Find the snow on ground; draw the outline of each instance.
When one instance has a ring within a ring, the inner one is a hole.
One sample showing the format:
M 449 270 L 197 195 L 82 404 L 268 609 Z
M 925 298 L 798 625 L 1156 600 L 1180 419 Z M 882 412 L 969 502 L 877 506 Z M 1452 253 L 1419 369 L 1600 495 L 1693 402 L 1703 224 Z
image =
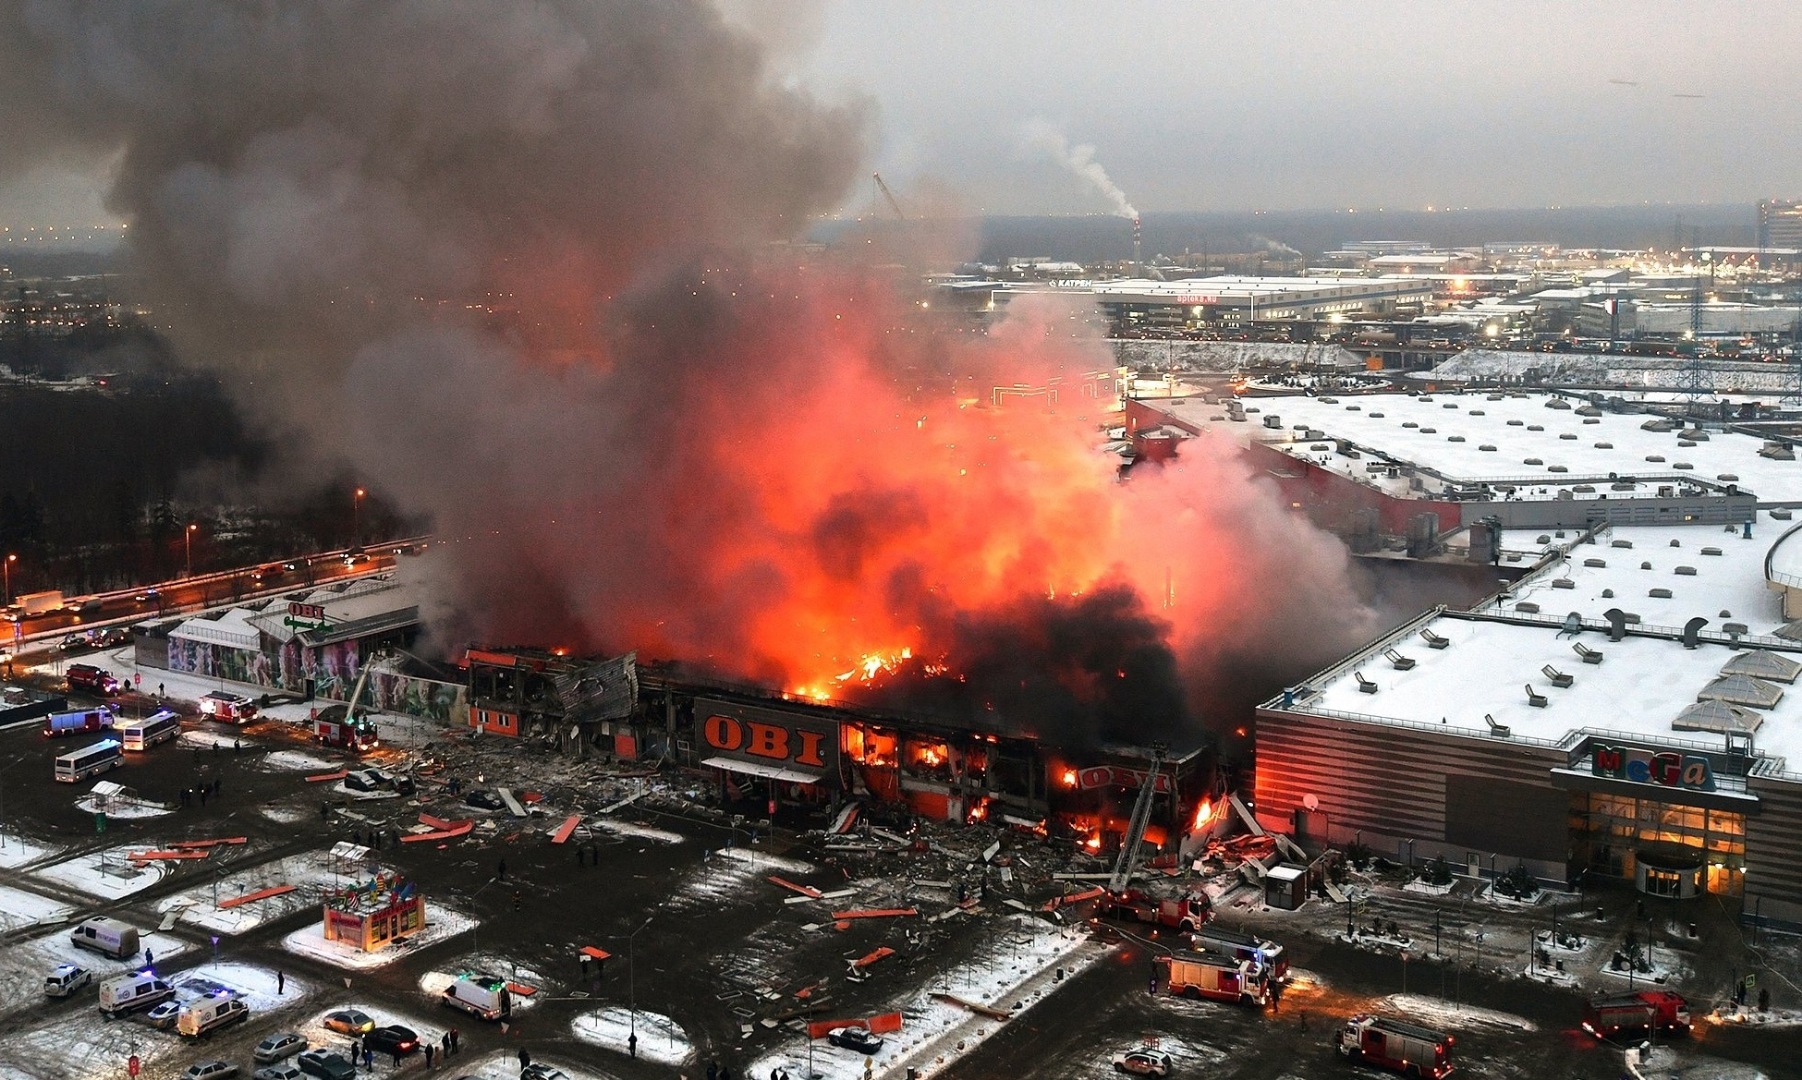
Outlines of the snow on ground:
M 73 964 L 93 972 L 96 983 L 139 969 L 144 958 L 141 951 L 121 961 L 73 946 L 66 928 L 59 928 L 41 935 L 0 947 L 0 1015 L 31 1006 L 42 1000 L 43 978 L 54 968 L 63 964 Z M 140 935 L 140 948 L 148 948 L 157 960 L 182 954 L 193 947 L 188 942 L 167 935 L 152 933 Z
M 600 818 L 593 821 L 592 825 L 607 832 L 620 836 L 646 839 L 668 844 L 680 844 L 686 839 L 681 834 L 636 823 L 608 818 Z
M 520 1069 L 516 1051 L 504 1050 L 491 1053 L 472 1062 L 457 1061 L 454 1072 L 461 1080 L 518 1080 Z M 533 1053 L 532 1060 L 534 1064 L 541 1062 L 563 1072 L 572 1080 L 612 1080 L 612 1075 L 592 1069 L 573 1066 L 560 1059 L 543 1057 Z
M 262 758 L 261 764 L 266 767 L 284 770 L 315 772 L 333 771 L 348 765 L 344 760 L 335 760 L 296 750 L 280 750 L 269 753 Z
M 403 944 L 368 953 L 349 945 L 324 939 L 322 923 L 314 922 L 282 938 L 283 948 L 298 955 L 306 956 L 338 967 L 350 969 L 369 969 L 389 964 L 413 950 L 426 947 L 471 929 L 477 925 L 477 920 L 458 911 L 427 902 L 427 927 Z
M 390 790 L 360 791 L 348 787 L 343 781 L 339 781 L 329 789 L 332 794 L 360 801 L 388 800 L 401 798 L 399 791 Z
M 1172 1060 L 1172 1073 L 1181 1076 L 1208 1076 L 1227 1066 L 1230 1055 L 1228 1051 L 1205 1044 L 1191 1044 L 1181 1039 L 1166 1035 L 1147 1035 L 1134 1044 L 1105 1044 L 1095 1048 L 1080 1075 L 1104 1076 L 1114 1071 L 1112 1061 L 1116 1052 L 1143 1047 L 1168 1054 Z
M 169 871 L 167 866 L 154 861 L 136 865 L 125 858 L 127 852 L 144 850 L 147 845 L 137 844 L 106 849 L 81 855 L 33 870 L 34 877 L 58 883 L 93 896 L 109 899 L 120 899 L 153 885 Z
M 1695 1054 L 1686 1047 L 1681 1050 L 1667 1046 L 1655 1046 L 1642 1056 L 1639 1073 L 1650 1080 L 1748 1080 L 1767 1080 L 1771 1075 L 1753 1066 Z
M 513 994 L 512 1010 L 516 1013 L 530 1009 L 537 1005 L 543 996 L 544 976 L 528 968 L 521 968 L 510 959 L 489 955 L 470 955 L 449 966 L 452 970 L 431 970 L 420 977 L 419 989 L 435 1002 L 440 1000 L 444 990 L 457 980 L 462 973 L 491 974 L 525 986 L 539 988 L 539 994 Z
M 993 1007 L 1011 1010 L 1017 1016 L 1064 983 L 1054 981 L 1053 968 L 1063 967 L 1067 976 L 1081 971 L 1108 951 L 1078 930 L 1054 928 L 1034 918 L 1022 916 L 1007 919 L 1001 931 L 988 935 L 985 954 L 951 970 L 895 1002 L 905 1016 L 902 1031 L 885 1036 L 885 1047 L 874 1056 L 876 1076 L 901 1076 L 910 1065 L 928 1076 L 999 1029 L 998 1022 L 931 998 L 930 993 L 943 992 Z M 824 1080 L 858 1080 L 863 1074 L 865 1055 L 831 1045 L 822 1039 L 813 1041 L 812 1065 Z M 763 1077 L 774 1068 L 786 1068 L 799 1077 L 806 1075 L 807 1049 L 790 1045 L 765 1055 L 745 1071 L 746 1077 Z
M 181 743 L 196 747 L 217 747 L 221 749 L 230 748 L 236 743 L 242 743 L 246 737 L 242 729 L 234 727 L 221 730 L 211 727 L 184 730 L 178 739 Z
M 1479 1025 L 1513 1031 L 1530 1032 L 1538 1029 L 1533 1022 L 1517 1015 L 1468 1005 L 1453 1004 L 1431 996 L 1408 994 L 1395 994 L 1381 999 L 1379 1011 L 1423 1023 L 1440 1024 L 1455 1030 L 1460 1026 Z
M 317 988 L 308 981 L 284 973 L 278 990 L 277 971 L 258 965 L 228 961 L 216 961 L 198 966 L 173 976 L 180 996 L 203 997 L 220 988 L 227 989 L 251 1009 L 253 1017 L 298 1004 L 314 993 Z
M 109 818 L 128 819 L 146 818 L 162 816 L 172 813 L 171 809 L 159 803 L 123 795 L 99 795 L 91 791 L 74 802 L 76 808 L 90 814 L 104 812 Z
M 235 935 L 256 929 L 264 923 L 319 904 L 321 888 L 347 883 L 345 875 L 334 873 L 322 851 L 233 868 L 230 872 L 193 888 L 156 902 L 159 914 L 180 907 L 182 921 L 202 927 L 212 933 Z M 215 907 L 215 898 L 224 901 L 283 884 L 297 885 L 296 891 L 230 908 Z
M 694 1049 L 680 1025 L 667 1016 L 640 1010 L 635 1013 L 638 1057 L 664 1065 L 680 1066 L 693 1057 Z M 610 1007 L 578 1016 L 571 1026 L 573 1033 L 583 1041 L 610 1049 L 623 1055 L 629 1053 L 628 1040 L 634 1029 L 634 1014 L 630 1009 Z
M 1717 1011 L 1709 1016 L 1710 1021 L 1724 1025 L 1765 1027 L 1770 1026 L 1802 1026 L 1802 1010 L 1769 1009 L 1762 1011 L 1742 1006 Z
M 5 886 L 0 886 L 0 932 L 10 932 L 36 923 L 45 922 L 61 923 L 75 910 L 73 906 L 29 892 Z
M 43 844 L 36 840 L 23 837 L 16 833 L 0 832 L 0 869 L 12 869 L 48 857 L 60 849 L 56 846 Z
M 753 848 L 730 847 L 709 852 L 700 866 L 690 870 L 676 886 L 667 905 L 676 910 L 693 910 L 742 901 L 747 895 L 747 888 L 771 873 L 786 876 L 810 874 L 817 869 L 811 864 L 768 854 Z
M 310 812 L 299 807 L 275 805 L 260 807 L 260 814 L 272 821 L 283 824 L 291 824 L 313 816 Z
M 334 1051 L 348 1058 L 352 1036 L 334 1031 L 324 1026 L 324 1019 L 331 1012 L 353 1008 L 368 1015 L 378 1027 L 396 1025 L 407 1027 L 419 1037 L 422 1045 L 428 1040 L 437 1045 L 448 1028 L 425 1023 L 415 1014 L 399 1012 L 355 998 L 351 990 L 332 987 L 323 995 L 325 1007 L 319 1012 L 297 1023 L 293 1029 L 306 1036 L 313 1047 Z M 378 1065 L 389 1065 L 393 1059 L 377 1054 Z M 507 1080 L 517 1080 L 517 1065 L 512 1076 Z M 322 1002 L 315 1000 L 314 1005 L 319 1006 Z

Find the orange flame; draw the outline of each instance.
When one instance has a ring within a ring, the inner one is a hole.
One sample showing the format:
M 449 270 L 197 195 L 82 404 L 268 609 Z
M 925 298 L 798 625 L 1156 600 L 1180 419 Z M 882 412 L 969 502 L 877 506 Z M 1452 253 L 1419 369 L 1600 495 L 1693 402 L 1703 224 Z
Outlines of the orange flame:
M 1204 798 L 1198 807 L 1193 821 L 1192 830 L 1198 832 L 1206 828 L 1213 816 L 1213 807 L 1210 799 Z

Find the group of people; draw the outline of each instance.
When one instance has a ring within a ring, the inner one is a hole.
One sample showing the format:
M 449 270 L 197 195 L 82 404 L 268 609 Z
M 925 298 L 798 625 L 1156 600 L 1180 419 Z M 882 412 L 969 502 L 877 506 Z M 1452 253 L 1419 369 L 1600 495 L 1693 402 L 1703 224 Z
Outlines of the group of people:
M 436 1059 L 449 1058 L 460 1051 L 460 1035 L 458 1029 L 450 1028 L 435 1042 L 429 1038 L 421 1041 L 421 1048 L 427 1069 L 432 1068 Z M 350 1050 L 350 1059 L 353 1065 L 359 1063 L 366 1070 L 373 1068 L 374 1052 L 365 1042 L 353 1039 Z M 403 1063 L 403 1053 L 398 1049 L 391 1049 L 392 1063 L 397 1068 Z M 522 1069 L 529 1061 L 529 1056 L 522 1048 L 521 1053 Z
M 206 806 L 209 797 L 217 798 L 222 788 L 222 779 L 216 776 L 210 781 L 204 781 L 198 785 L 184 788 L 181 793 L 181 807 L 188 807 L 192 805 L 197 793 L 201 807 Z

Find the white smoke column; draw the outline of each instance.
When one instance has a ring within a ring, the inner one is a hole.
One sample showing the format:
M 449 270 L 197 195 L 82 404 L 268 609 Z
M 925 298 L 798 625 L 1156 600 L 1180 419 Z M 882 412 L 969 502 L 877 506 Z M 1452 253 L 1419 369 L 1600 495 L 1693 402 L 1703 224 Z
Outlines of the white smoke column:
M 1112 214 L 1134 220 L 1140 216 L 1123 191 L 1110 177 L 1096 157 L 1096 148 L 1090 144 L 1071 145 L 1062 132 L 1045 120 L 1035 119 L 1028 122 L 1023 133 L 1022 143 L 1025 147 L 1047 155 L 1109 201 Z
M 1285 255 L 1296 258 L 1302 258 L 1302 253 L 1296 249 L 1278 240 L 1259 234 L 1250 234 L 1248 238 L 1254 243 L 1259 244 L 1271 253 Z

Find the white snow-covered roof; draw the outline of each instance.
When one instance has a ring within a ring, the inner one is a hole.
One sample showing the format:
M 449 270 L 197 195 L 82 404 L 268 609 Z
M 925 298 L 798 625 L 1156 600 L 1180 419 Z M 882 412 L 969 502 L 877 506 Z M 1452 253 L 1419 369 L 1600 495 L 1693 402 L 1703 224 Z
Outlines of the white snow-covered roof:
M 308 591 L 298 602 L 319 606 L 324 609 L 324 621 L 328 626 L 356 623 L 416 607 L 418 600 L 404 583 L 396 579 L 366 578 L 355 581 L 347 588 L 324 587 Z M 268 605 L 262 613 L 253 615 L 248 621 L 255 627 L 282 642 L 290 641 L 299 632 L 287 625 L 288 601 L 284 599 Z
M 1651 417 L 1638 413 L 1578 414 L 1584 403 L 1544 394 L 1385 394 L 1336 397 L 1276 396 L 1246 401 L 1280 420 L 1282 427 L 1259 432 L 1281 450 L 1309 440 L 1306 429 L 1347 440 L 1390 459 L 1434 471 L 1452 482 L 1514 485 L 1526 496 L 1567 487 L 1582 479 L 1607 481 L 1609 474 L 1668 484 L 1692 482 L 1717 486 L 1732 483 L 1766 503 L 1802 501 L 1802 462 L 1775 460 L 1760 455 L 1763 439 L 1717 429 L 1695 439 L 1693 430 L 1649 431 L 1641 428 Z M 1547 407 L 1553 402 L 1573 407 Z
M 185 620 L 170 632 L 170 637 L 214 644 L 236 649 L 256 649 L 260 646 L 259 629 L 250 622 L 254 612 L 243 608 L 233 608 L 213 618 L 198 617 Z
M 1725 746 L 1722 736 L 1672 726 L 1738 651 L 1725 642 L 1705 638 L 1692 650 L 1679 640 L 1631 633 L 1618 642 L 1592 627 L 1573 637 L 1563 632 L 1558 617 L 1537 622 L 1505 621 L 1447 613 L 1429 620 L 1427 628 L 1450 642 L 1444 649 L 1431 649 L 1416 634 L 1382 640 L 1306 685 L 1319 693 L 1297 699 L 1292 710 L 1474 733 L 1488 733 L 1487 716 L 1510 730 L 1513 739 L 1558 744 L 1585 730 L 1625 733 L 1653 740 Z M 1802 705 L 1796 695 L 1784 695 L 1771 708 L 1758 710 L 1757 750 L 1786 758 L 1791 772 L 1802 764 Z M 1408 671 L 1396 670 L 1382 654 L 1389 646 L 1417 663 Z M 1543 670 L 1548 665 L 1573 679 L 1571 687 L 1557 688 Z M 1600 652 L 1600 664 L 1584 663 L 1574 645 Z M 1376 693 L 1362 693 L 1355 671 L 1377 687 Z M 1526 687 L 1546 701 L 1544 708 L 1531 705 Z
M 1703 525 L 1653 526 L 1618 526 L 1598 532 L 1592 542 L 1577 542 L 1581 535 L 1571 529 L 1563 539 L 1534 530 L 1507 530 L 1504 542 L 1515 547 L 1532 547 L 1526 541 L 1551 536 L 1550 546 L 1564 554 L 1510 587 L 1506 598 L 1489 602 L 1482 610 L 1495 613 L 1531 612 L 1561 617 L 1573 611 L 1588 619 L 1598 619 L 1615 607 L 1648 627 L 1681 628 L 1700 615 L 1717 631 L 1727 622 L 1743 623 L 1752 635 L 1770 635 L 1785 623 L 1779 595 L 1766 588 L 1763 561 L 1777 533 L 1767 511 L 1758 511 L 1749 540 L 1742 529 Z

